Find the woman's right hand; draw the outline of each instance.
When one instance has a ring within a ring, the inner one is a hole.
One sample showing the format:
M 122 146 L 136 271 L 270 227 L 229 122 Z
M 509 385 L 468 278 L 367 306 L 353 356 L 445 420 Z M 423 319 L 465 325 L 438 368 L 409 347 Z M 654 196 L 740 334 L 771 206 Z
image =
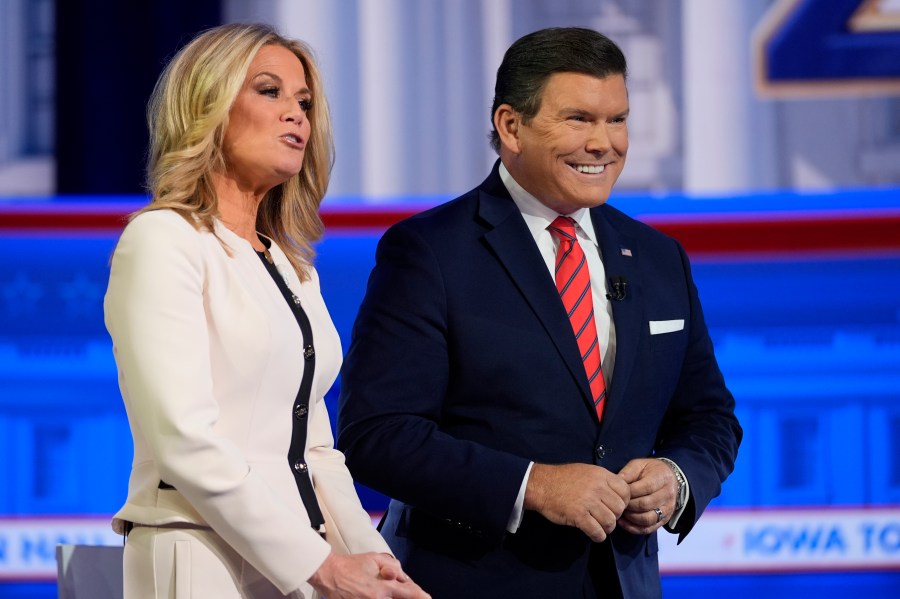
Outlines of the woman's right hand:
M 308 581 L 318 592 L 330 599 L 430 599 L 430 595 L 426 593 L 403 572 L 398 560 L 391 555 L 379 553 L 370 553 L 351 555 L 339 555 L 332 552 Z

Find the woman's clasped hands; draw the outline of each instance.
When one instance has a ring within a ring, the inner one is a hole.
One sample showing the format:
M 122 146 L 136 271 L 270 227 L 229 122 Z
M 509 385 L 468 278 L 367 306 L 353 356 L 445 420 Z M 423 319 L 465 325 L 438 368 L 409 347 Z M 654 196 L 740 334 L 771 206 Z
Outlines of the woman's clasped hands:
M 399 561 L 391 555 L 384 553 L 369 553 L 350 555 L 340 555 L 332 552 L 309 580 L 310 584 L 319 592 L 329 599 L 430 599 L 430 595 L 426 593 L 404 573 Z

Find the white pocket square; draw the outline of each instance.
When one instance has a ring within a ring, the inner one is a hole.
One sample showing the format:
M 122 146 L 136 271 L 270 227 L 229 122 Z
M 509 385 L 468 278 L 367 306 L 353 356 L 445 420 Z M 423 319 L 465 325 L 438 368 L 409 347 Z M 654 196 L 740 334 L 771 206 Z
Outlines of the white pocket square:
M 649 327 L 651 335 L 661 334 L 684 330 L 684 319 L 675 319 L 677 320 L 653 321 L 649 321 Z

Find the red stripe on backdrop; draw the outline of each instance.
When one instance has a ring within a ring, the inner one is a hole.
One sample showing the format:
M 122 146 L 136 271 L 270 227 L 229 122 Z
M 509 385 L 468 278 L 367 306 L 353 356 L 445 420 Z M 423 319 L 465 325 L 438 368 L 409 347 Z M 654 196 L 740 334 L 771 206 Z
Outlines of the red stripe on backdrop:
M 686 215 L 678 218 L 655 215 L 640 219 L 661 231 L 679 240 L 689 253 L 756 253 L 846 251 L 900 251 L 900 211 L 858 212 L 807 214 L 792 213 L 788 217 L 782 214 L 722 215 Z
M 0 205 L 0 231 L 16 231 L 20 232 L 39 231 L 108 231 L 113 232 L 121 230 L 127 222 L 127 214 L 139 208 L 135 206 L 107 209 L 97 208 L 73 209 L 69 208 L 49 209 L 42 207 L 34 209 L 18 208 L 5 208 Z M 384 229 L 397 222 L 420 211 L 422 208 L 397 208 L 348 210 L 324 210 L 322 214 L 326 227 L 344 229 Z
M 96 210 L 32 210 L 18 208 L 0 210 L 0 231 L 8 232 L 15 231 L 19 232 L 42 231 L 59 231 L 63 230 L 71 232 L 105 230 L 113 231 L 122 229 L 126 222 L 127 211 L 113 210 L 106 211 Z
M 646 215 L 642 220 L 679 240 L 689 253 L 712 254 L 751 254 L 777 252 L 859 251 L 900 251 L 900 210 L 829 213 L 788 213 Z M 0 232 L 64 232 L 68 233 L 105 231 L 113 233 L 122 229 L 131 208 L 120 207 L 103 208 L 0 208 Z M 381 208 L 323 210 L 323 217 L 326 227 L 332 230 L 347 230 L 384 229 L 394 223 L 419 211 L 420 207 Z

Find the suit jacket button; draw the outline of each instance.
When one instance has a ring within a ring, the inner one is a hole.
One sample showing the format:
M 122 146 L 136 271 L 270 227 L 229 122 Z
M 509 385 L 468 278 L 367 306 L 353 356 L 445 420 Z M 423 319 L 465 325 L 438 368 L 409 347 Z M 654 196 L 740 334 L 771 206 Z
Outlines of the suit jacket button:
M 595 450 L 595 454 L 597 458 L 597 459 L 601 460 L 605 458 L 607 454 L 608 450 L 603 445 L 599 445 Z
M 307 405 L 303 404 L 298 404 L 295 408 L 295 416 L 297 419 L 301 419 L 305 418 L 308 413 L 308 409 Z
M 295 470 L 301 473 L 306 473 L 308 469 L 307 465 L 305 463 L 298 461 L 299 462 L 295 462 L 294 467 Z
M 310 344 L 305 347 L 303 353 L 305 360 L 310 361 L 315 355 L 315 351 L 313 345 Z

